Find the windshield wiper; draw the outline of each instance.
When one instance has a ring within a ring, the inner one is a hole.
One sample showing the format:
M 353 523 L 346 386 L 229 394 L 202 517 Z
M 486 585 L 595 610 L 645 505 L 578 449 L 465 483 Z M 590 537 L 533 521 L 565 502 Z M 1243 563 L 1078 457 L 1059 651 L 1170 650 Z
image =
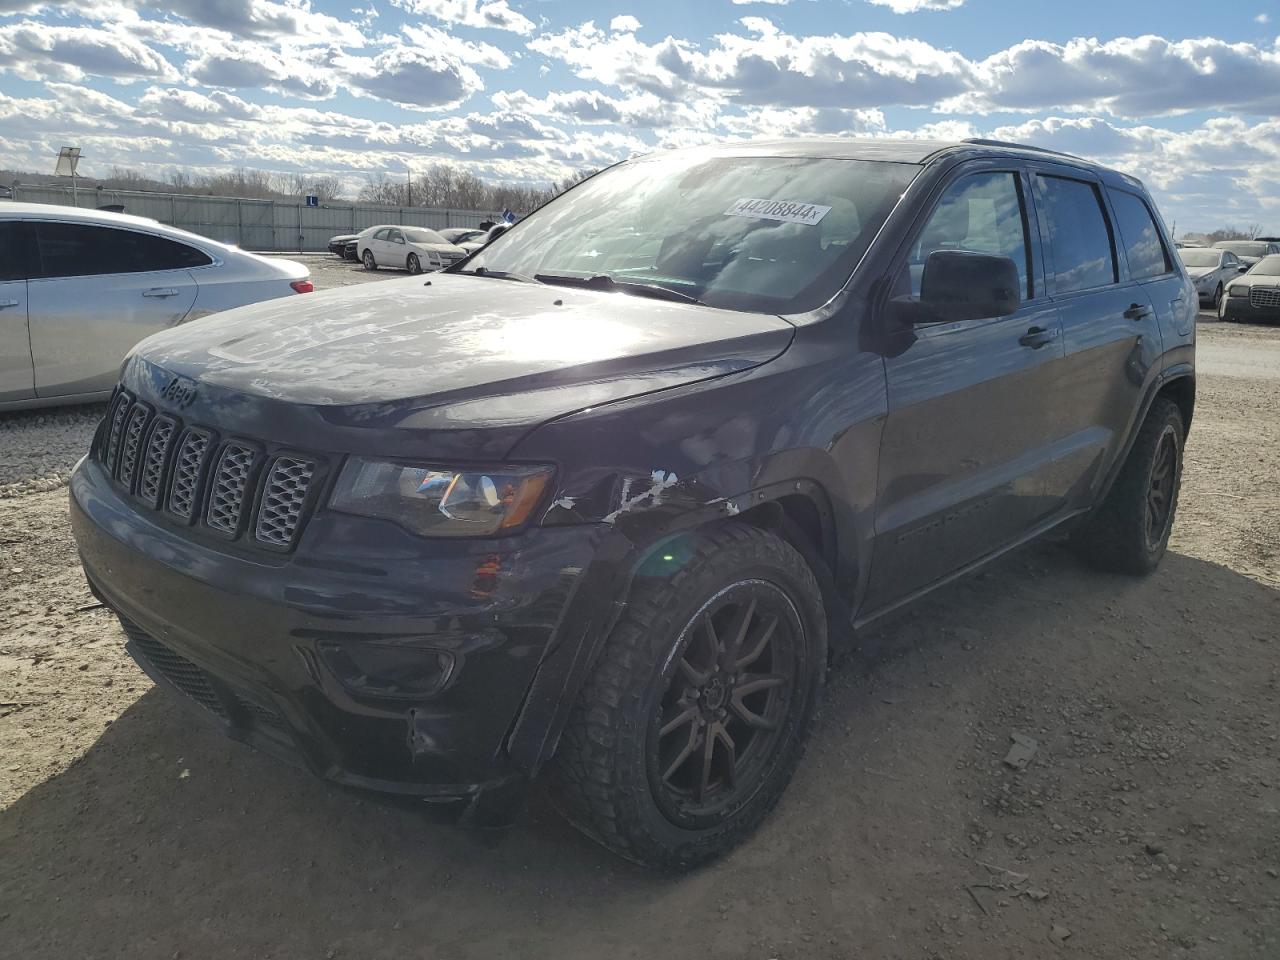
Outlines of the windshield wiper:
M 480 266 L 471 271 L 461 270 L 455 271 L 459 273 L 498 279 L 529 283 L 542 283 L 541 278 L 531 277 L 513 271 L 496 271 Z
M 617 280 L 609 274 L 599 274 L 588 276 L 581 276 L 550 274 L 537 274 L 534 279 L 539 282 L 556 285 L 573 286 L 606 291 L 619 290 L 633 295 L 680 302 L 702 305 L 702 301 L 686 293 L 659 284 L 630 280 Z

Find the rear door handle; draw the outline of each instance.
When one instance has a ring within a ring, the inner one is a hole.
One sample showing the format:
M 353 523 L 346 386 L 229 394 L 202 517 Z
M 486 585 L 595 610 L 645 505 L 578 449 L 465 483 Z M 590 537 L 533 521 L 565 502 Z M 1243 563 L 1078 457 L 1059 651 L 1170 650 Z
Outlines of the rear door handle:
M 1147 318 L 1152 314 L 1152 310 L 1150 306 L 1133 303 L 1122 313 L 1125 318 L 1131 320 L 1141 320 Z
M 143 297 L 160 298 L 165 298 L 178 295 L 179 289 L 170 287 L 164 288 L 150 288 L 142 293 Z
M 11 299 L 0 301 L 0 309 L 19 306 L 20 301 L 15 299 Z
M 1055 334 L 1051 331 L 1041 327 L 1033 326 L 1024 334 L 1020 337 L 1018 342 L 1022 345 L 1034 349 L 1038 349 L 1046 345 L 1055 339 Z

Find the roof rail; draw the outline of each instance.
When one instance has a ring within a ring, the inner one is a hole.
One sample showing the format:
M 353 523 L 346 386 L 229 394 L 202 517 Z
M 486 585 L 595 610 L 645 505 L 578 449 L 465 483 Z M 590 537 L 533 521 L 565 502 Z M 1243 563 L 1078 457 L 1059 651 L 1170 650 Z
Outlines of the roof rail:
M 1066 157 L 1078 160 L 1084 160 L 1084 158 L 1058 150 L 1013 142 L 982 138 L 966 138 L 962 142 L 968 144 L 1017 149 Z

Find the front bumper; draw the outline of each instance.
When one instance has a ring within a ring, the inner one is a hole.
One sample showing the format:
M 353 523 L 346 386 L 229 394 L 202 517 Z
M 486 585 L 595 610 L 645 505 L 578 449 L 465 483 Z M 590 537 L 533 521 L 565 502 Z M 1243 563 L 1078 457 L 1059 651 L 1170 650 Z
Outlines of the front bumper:
M 1228 294 L 1224 301 L 1222 312 L 1224 319 L 1265 322 L 1280 322 L 1280 304 L 1267 306 L 1255 306 L 1248 297 L 1235 297 Z
M 526 772 L 506 748 L 514 724 L 529 721 L 525 701 L 536 676 L 538 691 L 556 690 L 557 677 L 547 677 L 548 664 L 566 663 L 561 638 L 573 635 L 577 590 L 603 534 L 600 525 L 538 529 L 513 537 L 482 542 L 421 540 L 378 521 L 316 515 L 295 554 L 254 557 L 204 544 L 124 494 L 91 457 L 80 464 L 71 477 L 70 517 L 89 584 L 123 622 L 130 651 L 152 677 L 182 691 L 230 736 L 304 764 L 319 776 L 346 785 L 440 799 L 472 799 L 523 780 Z

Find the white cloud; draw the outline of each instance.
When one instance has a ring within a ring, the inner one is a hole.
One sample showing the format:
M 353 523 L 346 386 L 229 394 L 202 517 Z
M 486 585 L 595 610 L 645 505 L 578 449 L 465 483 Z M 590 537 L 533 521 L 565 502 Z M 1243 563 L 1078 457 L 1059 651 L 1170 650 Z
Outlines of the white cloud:
M 264 89 L 305 99 L 328 99 L 337 92 L 337 81 L 334 71 L 323 62 L 295 52 L 287 52 L 262 43 L 214 39 L 203 45 L 202 51 L 187 62 L 185 71 L 188 79 L 205 86 L 238 89 Z
M 792 2 L 792 0 L 731 0 L 736 5 L 763 4 L 776 5 L 786 5 Z M 877 0 L 872 1 L 877 3 Z
M 924 11 L 946 11 L 956 9 L 962 6 L 965 0 L 868 0 L 871 4 L 889 7 L 895 14 L 906 14 Z
M 128 5 L 141 11 L 176 16 L 195 24 L 223 31 L 235 37 L 264 39 L 278 37 L 291 37 L 304 43 L 315 44 L 339 43 L 348 46 L 357 46 L 363 43 L 363 34 L 356 24 L 333 16 L 313 11 L 309 0 L 278 2 L 274 0 L 122 0 Z
M 395 5 L 413 13 L 430 16 L 445 23 L 470 27 L 499 29 L 520 34 L 530 34 L 534 29 L 534 22 L 512 8 L 507 0 L 432 0 L 391 0 Z
M 1254 21 L 1260 24 L 1267 24 L 1269 21 L 1269 15 L 1266 13 L 1260 13 L 1254 17 Z
M 77 81 L 87 76 L 103 76 L 126 82 L 141 79 L 176 80 L 178 75 L 175 69 L 162 55 L 121 29 L 113 28 L 52 25 L 37 21 L 23 21 L 6 27 L 0 38 L 0 72 L 9 72 L 29 80 L 47 79 Z
M 364 93 L 414 109 L 455 107 L 483 88 L 483 84 L 473 68 L 455 57 L 413 46 L 398 45 L 371 58 L 346 58 L 344 66 L 353 86 Z
M 636 17 L 629 15 L 621 15 L 613 17 L 610 23 L 610 29 L 615 32 L 631 33 L 641 28 L 641 24 Z

